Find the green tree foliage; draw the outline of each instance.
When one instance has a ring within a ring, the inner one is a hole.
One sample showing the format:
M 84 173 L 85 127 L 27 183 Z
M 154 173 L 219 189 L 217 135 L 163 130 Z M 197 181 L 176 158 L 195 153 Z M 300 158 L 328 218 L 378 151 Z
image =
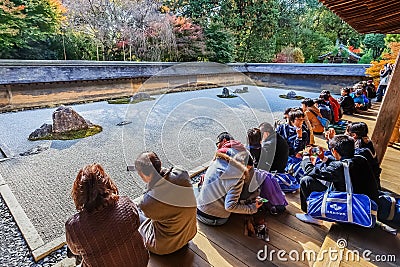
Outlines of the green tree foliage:
M 372 49 L 370 49 L 365 53 L 364 54 L 358 62 L 360 64 L 370 64 L 373 59 L 372 53 Z
M 335 46 L 336 43 L 351 44 L 356 47 L 359 47 L 361 36 L 334 14 L 324 7 L 316 0 L 279 0 L 279 10 L 278 31 L 276 35 L 277 41 L 277 49 L 279 52 L 282 48 L 290 46 L 298 47 L 302 50 L 307 62 L 314 62 L 321 55 L 331 51 Z
M 237 0 L 233 1 L 226 1 L 222 2 L 219 15 L 223 23 L 235 34 L 236 44 L 236 60 L 242 62 L 269 62 L 275 55 L 276 40 L 275 36 L 277 28 L 278 11 L 277 6 L 277 2 L 274 0 L 253 0 L 249 1 L 243 0 Z
M 59 32 L 64 10 L 62 6 L 58 0 L 30 0 L 24 1 L 15 0 L 11 1 L 2 1 L 0 4 L 0 18 L 2 31 L 5 42 L 1 42 L 0 45 L 5 47 L 0 47 L 2 58 L 40 59 L 50 59 L 55 57 L 54 51 L 49 51 L 49 46 L 53 37 Z
M 22 46 L 23 40 L 19 36 L 21 32 L 20 29 L 25 27 L 24 17 L 25 19 L 26 15 L 21 12 L 25 9 L 25 5 L 17 5 L 13 2 L 9 0 L 0 1 L 0 58 L 10 58 L 13 50 L 15 46 Z
M 390 45 L 390 43 L 400 43 L 400 34 L 387 34 L 384 39 L 385 43 L 385 44 L 388 48 Z
M 97 60 L 97 49 L 95 40 L 89 35 L 79 32 L 75 32 L 68 29 L 65 33 L 59 34 L 53 38 L 50 46 L 51 50 L 55 51 L 57 59 L 78 60 Z
M 322 7 L 314 11 L 315 17 L 316 18 L 315 25 L 315 29 L 326 37 L 330 39 L 333 43 L 337 42 L 348 46 L 359 47 L 362 40 L 362 35 L 358 33 L 345 22 L 327 8 Z
M 224 63 L 233 62 L 235 58 L 235 39 L 234 34 L 224 27 L 223 22 L 211 22 L 205 30 L 205 35 L 206 45 L 208 53 L 208 60 L 210 61 Z
M 374 60 L 378 58 L 384 50 L 386 46 L 385 45 L 384 37 L 386 37 L 382 34 L 367 34 L 364 39 L 363 41 L 363 45 L 367 51 L 368 50 L 370 49 L 372 52 L 372 56 Z

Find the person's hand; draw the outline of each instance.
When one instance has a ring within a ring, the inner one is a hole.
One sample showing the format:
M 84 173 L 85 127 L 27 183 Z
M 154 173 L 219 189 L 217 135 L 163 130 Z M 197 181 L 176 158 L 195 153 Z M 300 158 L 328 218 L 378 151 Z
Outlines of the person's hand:
M 256 200 L 255 204 L 257 209 L 261 207 L 263 205 L 262 198 L 258 196 L 257 198 L 256 196 Z
M 318 148 L 319 148 L 317 155 L 319 159 L 320 158 L 322 160 L 323 160 L 325 156 L 324 151 L 324 149 L 323 148 L 319 146 Z
M 300 138 L 302 138 L 302 128 L 296 128 L 297 137 Z
M 313 148 L 313 146 L 309 145 L 311 146 L 307 146 L 304 150 L 304 152 L 308 153 L 310 156 L 312 153 L 312 151 L 311 151 Z

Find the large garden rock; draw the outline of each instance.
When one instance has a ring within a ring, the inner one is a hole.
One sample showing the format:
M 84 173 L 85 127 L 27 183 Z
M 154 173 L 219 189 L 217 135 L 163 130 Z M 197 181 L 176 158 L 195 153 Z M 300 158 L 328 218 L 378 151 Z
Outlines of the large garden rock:
M 74 130 L 78 130 L 87 129 L 92 125 L 89 121 L 87 121 L 75 111 L 70 107 L 60 106 L 60 107 L 56 109 L 53 113 L 52 118 L 53 116 L 53 132 L 56 133 L 62 133 Z
M 296 98 L 297 94 L 296 96 L 296 92 L 292 91 L 288 92 L 286 96 L 287 96 L 288 99 Z
M 29 140 L 36 140 L 44 138 L 50 135 L 51 135 L 52 131 L 52 126 L 51 124 L 47 124 L 45 123 L 38 129 L 37 129 L 29 135 Z

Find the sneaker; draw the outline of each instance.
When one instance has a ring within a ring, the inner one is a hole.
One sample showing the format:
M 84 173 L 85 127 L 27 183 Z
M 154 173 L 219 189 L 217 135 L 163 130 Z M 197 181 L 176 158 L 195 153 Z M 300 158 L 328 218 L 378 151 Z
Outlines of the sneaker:
M 296 213 L 296 218 L 306 223 L 309 223 L 317 225 L 323 225 L 323 221 L 321 220 L 316 219 L 312 217 L 308 214 Z

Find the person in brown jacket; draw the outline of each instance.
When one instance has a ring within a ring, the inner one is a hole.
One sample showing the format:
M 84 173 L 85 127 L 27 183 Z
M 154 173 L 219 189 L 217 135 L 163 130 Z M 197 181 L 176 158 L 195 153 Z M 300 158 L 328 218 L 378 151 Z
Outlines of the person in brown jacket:
M 320 120 L 316 117 L 318 116 L 322 117 L 322 116 L 319 110 L 315 105 L 314 101 L 313 100 L 309 98 L 305 98 L 301 103 L 302 103 L 302 109 L 305 114 L 307 117 L 311 125 L 314 134 L 322 134 L 324 131 L 324 127 L 321 123 Z
M 167 169 L 161 167 L 161 162 L 157 155 L 153 152 L 142 152 L 135 161 L 135 168 L 140 176 L 147 185 L 146 191 L 140 201 L 139 207 L 147 219 L 142 223 L 139 229 L 144 238 L 147 249 L 154 254 L 162 255 L 172 253 L 184 247 L 197 233 L 196 214 L 196 201 L 193 189 L 190 180 L 188 172 L 175 167 Z
M 67 220 L 65 224 L 67 245 L 73 254 L 78 255 L 82 257 L 82 267 L 90 266 L 103 267 L 108 267 L 112 266 L 119 267 L 142 267 L 147 266 L 149 258 L 149 254 L 144 245 L 143 239 L 138 230 L 140 224 L 139 219 L 138 211 L 134 203 L 127 197 L 120 197 L 116 186 L 113 181 L 99 164 L 88 165 L 80 170 L 74 182 L 72 192 L 72 197 L 78 212 Z

